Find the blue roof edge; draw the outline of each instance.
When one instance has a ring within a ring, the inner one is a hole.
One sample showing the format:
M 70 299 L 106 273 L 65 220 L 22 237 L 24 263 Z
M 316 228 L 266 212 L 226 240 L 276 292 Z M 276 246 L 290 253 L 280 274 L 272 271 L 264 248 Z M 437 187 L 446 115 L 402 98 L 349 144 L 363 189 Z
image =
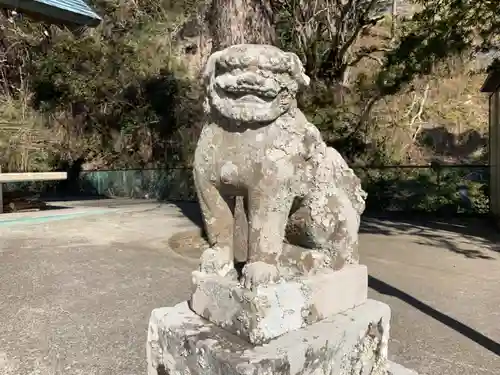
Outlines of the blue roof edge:
M 82 0 L 78 0 L 80 7 L 74 11 L 70 10 L 66 7 L 59 7 L 54 1 L 54 5 L 34 0 L 0 0 L 0 7 L 8 8 L 17 10 L 22 13 L 27 13 L 47 18 L 50 22 L 59 23 L 69 23 L 75 25 L 82 26 L 97 27 L 103 19 L 96 13 Z

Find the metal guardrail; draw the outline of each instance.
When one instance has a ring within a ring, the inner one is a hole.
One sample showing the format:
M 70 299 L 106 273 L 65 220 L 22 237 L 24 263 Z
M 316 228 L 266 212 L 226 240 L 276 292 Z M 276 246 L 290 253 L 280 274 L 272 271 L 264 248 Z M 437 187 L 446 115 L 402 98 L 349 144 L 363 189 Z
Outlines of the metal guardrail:
M 176 201 L 196 201 L 196 194 L 194 188 L 194 183 L 191 168 L 179 168 L 155 169 L 113 170 L 85 171 L 80 174 L 80 183 L 81 191 L 96 194 L 114 197 L 124 197 L 154 199 Z
M 370 166 L 366 167 L 354 166 L 353 168 L 362 181 L 364 189 L 368 192 L 367 211 L 390 212 L 405 212 L 414 211 L 448 213 L 452 214 L 471 213 L 483 214 L 489 212 L 488 186 L 489 176 L 489 169 L 487 165 L 471 165 L 419 166 L 409 165 L 407 166 Z M 83 172 L 81 181 L 94 188 L 100 195 L 169 200 L 196 201 L 196 196 L 193 185 L 191 169 L 186 168 L 172 168 L 164 170 L 120 170 Z
M 427 166 L 405 165 L 401 166 L 352 166 L 356 173 L 361 178 L 364 189 L 368 192 L 367 212 L 428 212 L 452 214 L 485 214 L 489 212 L 489 169 L 488 165 L 461 165 Z M 102 195 L 112 197 L 124 197 L 154 199 L 176 201 L 196 201 L 191 168 L 179 167 L 178 168 L 83 171 L 80 175 L 77 188 L 83 195 Z M 57 186 L 48 182 L 44 185 L 37 184 L 28 186 L 12 184 L 9 190 L 57 190 Z

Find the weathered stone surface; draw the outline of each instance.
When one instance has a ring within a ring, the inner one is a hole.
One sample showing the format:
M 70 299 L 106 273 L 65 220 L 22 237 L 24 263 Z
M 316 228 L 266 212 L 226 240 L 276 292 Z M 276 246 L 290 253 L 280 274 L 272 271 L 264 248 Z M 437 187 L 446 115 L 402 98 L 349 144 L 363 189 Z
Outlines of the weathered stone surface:
M 387 375 L 387 347 L 389 335 L 390 308 L 384 304 L 373 300 L 369 300 L 364 304 L 346 312 L 284 335 L 263 346 L 254 346 L 232 334 L 208 322 L 191 311 L 185 302 L 169 308 L 153 309 L 149 323 L 147 349 L 148 363 L 148 375 L 174 375 L 197 374 L 244 375 Z M 394 375 L 403 375 L 394 371 Z
M 408 369 L 398 364 L 391 361 L 388 361 L 388 375 L 419 375 L 415 371 Z
M 246 263 L 243 273 L 243 287 L 250 289 L 258 285 L 276 282 L 280 279 L 279 262 L 290 212 L 292 225 L 298 245 L 315 249 L 328 255 L 328 267 L 335 269 L 358 262 L 357 251 L 360 215 L 364 209 L 366 193 L 362 190 L 359 180 L 343 159 L 334 149 L 327 147 L 316 127 L 309 122 L 298 108 L 295 97 L 298 90 L 310 83 L 297 56 L 269 45 L 236 45 L 215 53 L 208 59 L 204 74 L 206 89 L 205 107 L 207 119 L 200 136 L 194 158 L 194 180 L 202 211 L 208 239 L 211 249 L 202 256 L 200 270 L 224 276 L 233 273 L 234 239 L 245 238 L 245 234 L 234 236 L 234 195 L 247 197 L 248 233 Z
M 278 283 L 258 286 L 252 290 L 244 289 L 236 279 L 194 271 L 193 276 L 194 289 L 190 303 L 191 309 L 211 322 L 255 344 L 261 344 L 289 332 L 363 304 L 367 299 L 367 268 L 363 265 L 350 265 L 338 271 L 325 270 L 309 277 L 296 278 Z

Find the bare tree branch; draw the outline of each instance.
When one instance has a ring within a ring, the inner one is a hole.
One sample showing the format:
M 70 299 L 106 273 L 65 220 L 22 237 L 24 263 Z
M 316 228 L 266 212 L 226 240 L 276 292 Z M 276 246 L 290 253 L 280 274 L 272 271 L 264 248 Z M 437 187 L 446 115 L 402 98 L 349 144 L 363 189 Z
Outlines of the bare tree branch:
M 295 45 L 294 49 L 300 53 L 305 60 L 306 71 L 310 76 L 325 79 L 331 83 L 338 82 L 345 82 L 348 69 L 366 58 L 381 61 L 377 56 L 369 56 L 379 51 L 365 49 L 354 54 L 353 50 L 363 31 L 376 25 L 384 16 L 378 11 L 391 0 L 285 0 L 283 7 L 291 18 L 293 41 Z

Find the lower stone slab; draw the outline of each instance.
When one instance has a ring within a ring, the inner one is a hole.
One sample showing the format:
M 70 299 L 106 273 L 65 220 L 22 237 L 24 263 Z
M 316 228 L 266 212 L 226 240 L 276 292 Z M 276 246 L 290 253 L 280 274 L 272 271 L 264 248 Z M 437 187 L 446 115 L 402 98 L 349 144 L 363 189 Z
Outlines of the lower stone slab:
M 173 307 L 154 309 L 149 322 L 147 348 L 148 375 L 296 375 L 388 375 L 387 349 L 389 336 L 390 308 L 386 304 L 368 299 L 364 304 L 352 309 L 295 331 L 290 332 L 261 346 L 256 346 L 207 321 L 190 310 L 187 303 L 182 303 Z M 411 375 L 396 371 L 392 375 Z
M 193 292 L 190 302 L 191 309 L 213 323 L 243 338 L 253 344 L 261 344 L 287 333 L 360 305 L 367 301 L 368 283 L 367 267 L 363 265 L 349 265 L 338 271 L 329 270 L 310 276 L 258 287 L 254 290 L 245 289 L 236 280 L 197 271 L 193 272 Z

